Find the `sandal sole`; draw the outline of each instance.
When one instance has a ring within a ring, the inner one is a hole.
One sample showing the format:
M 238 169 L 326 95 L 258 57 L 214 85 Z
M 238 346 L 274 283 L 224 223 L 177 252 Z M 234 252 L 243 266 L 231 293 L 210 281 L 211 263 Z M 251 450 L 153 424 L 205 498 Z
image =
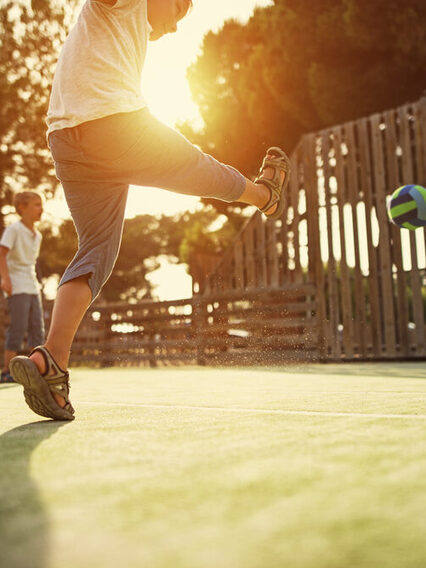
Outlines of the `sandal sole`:
M 47 384 L 40 374 L 35 364 L 29 358 L 17 356 L 10 363 L 10 370 L 12 375 L 16 382 L 22 385 L 24 389 L 24 397 L 27 404 L 32 411 L 41 416 L 50 418 L 57 420 L 70 421 L 75 419 L 74 415 L 63 409 L 57 404 L 52 396 Z

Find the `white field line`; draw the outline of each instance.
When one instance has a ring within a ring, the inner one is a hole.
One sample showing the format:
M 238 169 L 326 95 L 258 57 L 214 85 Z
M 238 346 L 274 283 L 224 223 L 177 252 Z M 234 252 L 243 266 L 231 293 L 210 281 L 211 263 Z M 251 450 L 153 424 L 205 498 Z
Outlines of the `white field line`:
M 368 391 L 362 390 L 348 390 L 342 391 L 334 390 L 309 390 L 309 394 L 330 394 L 367 395 L 396 395 L 394 396 L 407 395 L 414 396 L 422 398 L 426 397 L 426 392 L 422 391 L 398 391 L 393 389 L 389 390 L 383 389 L 379 391 L 369 390 Z M 297 394 L 298 393 L 305 393 L 306 391 L 299 390 L 301 391 L 291 391 Z
M 122 407 L 133 407 L 164 410 L 190 410 L 220 412 L 241 413 L 263 414 L 307 416 L 342 417 L 376 418 L 389 419 L 426 420 L 426 414 L 389 414 L 346 412 L 310 411 L 293 410 L 271 409 L 246 408 L 232 407 L 228 408 L 224 407 L 196 406 L 186 405 L 167 405 L 155 404 L 133 403 L 83 401 L 76 403 L 79 404 L 93 406 Z

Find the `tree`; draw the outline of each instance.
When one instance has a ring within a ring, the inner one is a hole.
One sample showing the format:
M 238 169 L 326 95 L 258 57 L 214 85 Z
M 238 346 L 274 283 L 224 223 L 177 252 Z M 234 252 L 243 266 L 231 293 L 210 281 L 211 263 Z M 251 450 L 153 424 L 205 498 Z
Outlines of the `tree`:
M 0 0 L 0 235 L 4 228 L 4 215 L 7 204 L 11 203 L 14 191 L 26 188 L 43 190 L 49 197 L 56 191 L 57 183 L 54 175 L 53 164 L 46 143 L 46 132 L 45 117 L 47 110 L 51 81 L 59 50 L 63 42 L 77 2 L 56 2 L 52 0 L 33 0 L 26 2 L 6 2 Z
M 393 107 L 419 97 L 426 87 L 426 8 L 423 0 L 374 0 L 318 0 L 312 3 L 305 0 L 274 0 L 274 5 L 257 9 L 247 25 L 228 20 L 219 32 L 206 34 L 201 54 L 188 72 L 192 93 L 204 121 L 204 129 L 195 133 L 188 124 L 181 125 L 181 130 L 196 143 L 222 161 L 233 164 L 248 176 L 254 176 L 268 145 L 281 145 L 290 153 L 302 134 Z

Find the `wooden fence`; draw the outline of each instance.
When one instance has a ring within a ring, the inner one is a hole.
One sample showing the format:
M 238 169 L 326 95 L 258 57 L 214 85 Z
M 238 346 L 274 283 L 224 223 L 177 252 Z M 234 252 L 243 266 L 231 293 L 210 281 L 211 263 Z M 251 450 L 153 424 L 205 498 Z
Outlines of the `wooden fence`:
M 298 360 L 409 359 L 426 357 L 425 305 L 426 263 L 424 228 L 412 232 L 397 229 L 387 221 L 386 198 L 399 185 L 413 182 L 426 185 L 426 97 L 417 102 L 303 137 L 292 155 L 293 173 L 287 196 L 287 206 L 281 220 L 271 221 L 257 213 L 248 221 L 216 267 L 205 281 L 201 292 L 190 299 L 170 302 L 98 305 L 89 310 L 74 342 L 72 359 L 75 364 L 108 365 L 148 365 L 186 363 L 211 364 L 271 363 Z M 0 313 L 0 342 L 4 331 L 5 315 Z
M 119 303 L 92 306 L 84 318 L 73 344 L 71 361 L 73 365 L 110 366 L 125 366 L 140 365 L 151 366 L 177 364 L 252 364 L 275 363 L 318 359 L 315 313 L 316 307 L 311 286 L 295 286 L 285 290 L 265 289 L 260 292 L 249 292 L 242 298 L 240 293 L 229 292 L 208 298 L 199 296 L 183 300 L 164 302 L 143 301 L 137 304 Z M 46 324 L 49 319 L 51 305 L 45 305 Z
M 425 290 L 426 278 L 425 229 L 400 230 L 388 222 L 385 198 L 401 185 L 411 183 L 426 184 L 426 97 L 417 102 L 303 137 L 292 156 L 293 175 L 287 196 L 287 206 L 281 220 L 271 222 L 258 213 L 249 220 L 206 282 L 204 293 L 208 295 L 229 290 L 240 291 L 241 295 L 265 287 L 284 289 L 289 285 L 308 285 L 315 288 L 318 347 L 322 360 L 341 359 L 424 358 L 426 354 L 425 311 L 426 297 Z

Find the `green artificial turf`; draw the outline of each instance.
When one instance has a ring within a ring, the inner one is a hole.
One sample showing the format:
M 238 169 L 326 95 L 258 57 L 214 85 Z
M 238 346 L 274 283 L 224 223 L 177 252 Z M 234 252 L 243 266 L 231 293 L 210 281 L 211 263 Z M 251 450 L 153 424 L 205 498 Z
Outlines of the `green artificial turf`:
M 78 417 L 71 423 L 56 423 L 33 415 L 23 402 L 21 386 L 0 385 L 0 567 L 5 568 L 420 568 L 426 567 L 426 368 L 424 363 L 400 364 L 388 363 L 246 369 L 200 368 L 73 370 L 71 396 Z

